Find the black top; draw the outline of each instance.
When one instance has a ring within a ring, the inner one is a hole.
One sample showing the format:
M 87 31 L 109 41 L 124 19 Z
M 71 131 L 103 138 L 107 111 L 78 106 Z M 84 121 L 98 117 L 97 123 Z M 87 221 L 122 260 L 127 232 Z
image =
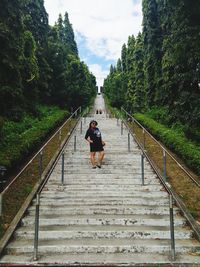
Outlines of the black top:
M 86 141 L 89 136 L 91 141 L 92 139 L 93 143 L 90 143 L 90 151 L 93 152 L 97 151 L 101 151 L 105 150 L 103 149 L 101 133 L 99 129 L 97 128 L 89 128 L 86 133 L 85 136 Z

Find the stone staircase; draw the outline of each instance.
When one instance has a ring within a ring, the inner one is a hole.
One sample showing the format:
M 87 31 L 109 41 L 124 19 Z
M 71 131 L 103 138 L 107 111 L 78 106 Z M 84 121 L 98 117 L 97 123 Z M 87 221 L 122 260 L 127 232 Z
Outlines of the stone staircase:
M 40 206 L 39 256 L 37 261 L 33 261 L 33 246 L 35 211 L 35 199 L 28 210 L 27 215 L 21 220 L 21 225 L 16 231 L 12 240 L 5 249 L 5 255 L 1 257 L 0 264 L 26 264 L 56 266 L 70 266 L 74 265 L 97 266 L 111 265 L 120 266 L 159 266 L 159 264 L 171 263 L 170 244 L 169 197 L 146 159 L 144 168 L 146 185 L 142 186 L 141 173 L 141 152 L 131 137 L 131 149 L 128 153 L 127 129 L 122 135 L 116 119 L 106 118 L 105 114 L 96 114 L 91 118 L 87 117 L 85 122 L 83 121 L 83 131 L 81 135 L 79 124 L 75 133 L 77 142 L 77 148 L 74 152 L 74 138 L 73 135 L 65 151 L 65 178 L 64 185 L 61 184 L 61 160 L 59 161 L 41 195 Z M 188 266 L 200 266 L 200 243 L 193 238 L 191 229 L 187 226 L 184 218 L 180 216 L 178 208 L 174 207 L 175 242 L 176 246 L 176 260 L 174 264 L 188 264 Z M 92 118 L 97 120 L 105 142 L 105 158 L 102 169 L 92 169 L 89 158 L 89 145 L 84 139 L 84 135 L 89 123 Z M 104 109 L 103 99 L 98 95 L 95 106 Z

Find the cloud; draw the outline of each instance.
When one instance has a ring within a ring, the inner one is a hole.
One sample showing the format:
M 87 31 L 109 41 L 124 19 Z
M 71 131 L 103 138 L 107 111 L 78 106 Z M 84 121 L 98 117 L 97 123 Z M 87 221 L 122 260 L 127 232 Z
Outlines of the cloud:
M 63 14 L 67 11 L 75 33 L 76 40 L 78 44 L 78 48 L 82 45 L 93 55 L 97 56 L 107 61 L 109 60 L 113 60 L 117 61 L 121 54 L 121 50 L 123 43 L 127 43 L 128 36 L 133 34 L 136 35 L 141 31 L 142 16 L 141 0 L 81 0 L 45 0 L 45 5 L 46 9 L 49 14 L 49 21 L 52 26 L 57 19 L 59 12 Z
M 89 64 L 88 66 L 91 72 L 93 73 L 97 80 L 97 84 L 100 86 L 101 85 L 103 85 L 104 78 L 107 76 L 108 72 L 107 70 L 103 69 L 103 67 L 101 65 L 97 64 Z

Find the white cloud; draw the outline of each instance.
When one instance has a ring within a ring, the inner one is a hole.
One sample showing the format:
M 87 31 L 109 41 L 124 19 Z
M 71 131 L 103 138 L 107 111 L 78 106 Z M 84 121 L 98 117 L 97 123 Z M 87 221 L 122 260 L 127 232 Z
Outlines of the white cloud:
M 102 66 L 98 64 L 89 64 L 88 66 L 90 70 L 96 78 L 97 82 L 97 85 L 101 86 L 102 85 L 103 85 L 104 78 L 108 75 L 108 71 L 102 68 Z
M 45 0 L 45 5 L 46 9 L 49 14 L 49 21 L 52 26 L 57 19 L 59 12 L 63 14 L 67 11 L 69 15 L 69 19 L 72 24 L 75 34 L 77 42 L 79 41 L 79 34 L 85 39 L 86 48 L 90 50 L 90 53 L 106 60 L 117 60 L 120 56 L 123 43 L 127 43 L 128 36 L 133 34 L 136 35 L 141 30 L 142 16 L 141 0 L 76 0 Z

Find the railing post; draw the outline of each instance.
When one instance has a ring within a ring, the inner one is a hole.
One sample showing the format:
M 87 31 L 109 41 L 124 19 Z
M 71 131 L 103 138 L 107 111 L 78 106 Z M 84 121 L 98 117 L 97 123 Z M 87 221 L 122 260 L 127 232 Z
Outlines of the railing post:
M 74 135 L 74 151 L 76 151 L 76 135 Z
M 130 131 L 128 134 L 128 152 L 130 152 Z
M 3 212 L 3 195 L 4 194 L 0 193 L 0 216 L 2 216 Z
M 35 229 L 34 244 L 34 256 L 33 258 L 35 262 L 38 258 L 38 247 L 39 231 L 39 210 L 40 200 L 40 196 L 41 195 L 37 194 L 36 199 L 36 204 L 35 219 Z
M 61 182 L 63 186 L 64 184 L 64 156 L 65 156 L 63 151 L 62 156 L 62 160 L 61 173 Z
M 171 244 L 171 255 L 173 262 L 175 259 L 175 242 L 174 227 L 174 222 L 173 207 L 173 197 L 170 193 L 169 198 L 170 214 L 170 228 Z
M 84 125 L 86 122 L 86 115 L 84 118 Z
M 123 121 L 121 119 L 121 135 L 123 135 Z
M 39 172 L 40 180 L 42 178 L 43 164 L 43 152 L 41 149 L 39 156 Z
M 143 127 L 143 147 L 145 150 L 145 131 Z
M 82 124 L 82 119 L 81 117 L 80 130 L 80 134 L 82 134 L 82 127 L 83 129 Z
M 61 148 L 62 134 L 62 130 L 60 128 L 59 133 L 59 140 L 60 148 Z
M 167 151 L 163 150 L 163 176 L 166 183 L 167 177 L 166 164 L 166 152 Z
M 145 154 L 141 153 L 141 172 L 142 184 L 144 187 L 144 155 Z

